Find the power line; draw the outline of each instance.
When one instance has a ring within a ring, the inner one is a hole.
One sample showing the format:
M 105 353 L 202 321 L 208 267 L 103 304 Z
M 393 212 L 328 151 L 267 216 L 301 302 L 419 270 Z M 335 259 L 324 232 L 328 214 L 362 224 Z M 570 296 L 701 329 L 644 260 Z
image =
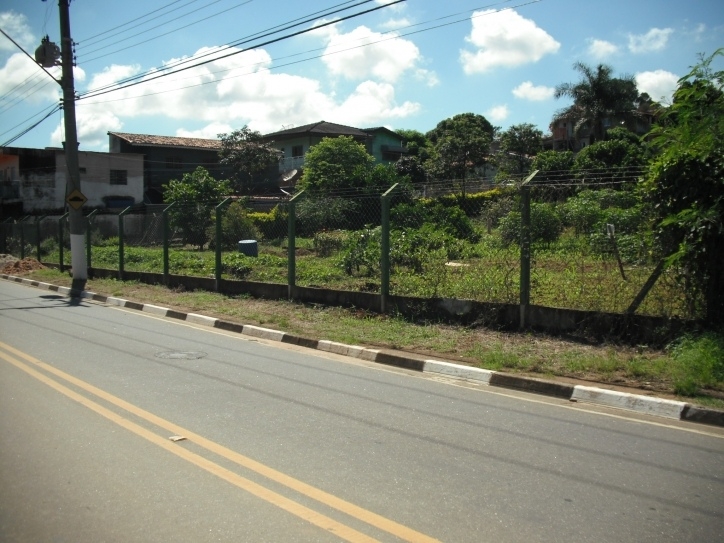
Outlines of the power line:
M 174 0 L 174 1 L 162 7 L 130 20 L 126 22 L 94 35 L 80 40 L 78 44 L 79 48 L 88 46 L 116 35 L 118 34 L 114 34 L 100 40 L 93 41 L 94 39 L 126 26 L 164 10 L 184 0 Z M 196 2 L 197 0 L 190 0 L 186 5 Z
M 162 67 L 153 68 L 143 73 L 126 78 L 100 88 L 89 91 L 86 94 L 115 87 L 133 81 L 138 80 L 158 72 L 160 70 L 167 70 L 214 55 L 231 48 L 251 41 L 257 39 L 265 37 L 308 23 L 315 21 L 320 15 L 325 16 L 333 15 L 342 11 L 364 4 L 371 2 L 373 0 L 352 0 L 331 7 L 293 20 L 250 35 L 234 42 L 225 45 L 213 51 L 185 59 L 180 60 Z M 345 7 L 341 7 L 357 1 L 353 6 Z
M 54 114 L 62 109 L 62 105 L 58 104 L 59 105 L 54 106 L 52 110 L 46 115 L 41 119 L 32 125 L 28 127 L 13 137 L 1 144 L 0 143 L 0 147 L 6 147 L 12 143 L 35 128 L 48 118 Z
M 94 91 L 89 92 L 80 97 L 81 99 L 90 97 L 94 97 L 158 79 L 164 77 L 183 71 L 236 55 L 251 49 L 252 48 L 244 48 L 218 57 L 162 74 L 140 81 L 133 82 L 116 88 L 105 90 L 100 92 Z M 379 6 L 343 17 L 338 20 L 326 22 L 314 27 L 291 33 L 253 46 L 253 48 L 261 47 L 275 43 L 325 27 L 346 20 L 354 18 L 406 1 L 407 0 L 398 0 Z
M 237 8 L 249 3 L 254 0 L 246 0 L 240 4 L 193 22 L 160 35 L 108 53 L 94 57 L 85 60 L 85 62 L 90 62 L 129 49 L 175 32 L 189 27 Z M 141 35 L 161 26 L 166 25 L 191 14 L 191 12 L 185 14 L 158 25 L 152 29 L 142 31 L 118 41 L 96 49 L 93 52 L 101 51 L 122 42 Z M 208 7 L 222 0 L 216 0 L 204 7 Z
M 424 32 L 467 21 L 468 17 L 462 19 L 458 19 L 441 24 L 400 34 L 398 30 L 381 33 L 382 37 L 391 34 L 395 34 L 372 42 L 366 42 L 358 45 L 332 51 L 326 53 L 308 57 L 303 59 L 273 66 L 269 70 L 275 70 L 324 57 L 349 51 Z M 108 100 L 93 102 L 87 105 L 135 99 L 143 97 L 159 95 L 180 90 L 218 83 L 218 81 L 214 80 L 169 90 L 154 92 L 136 96 L 123 98 L 116 100 Z M 418 27 L 425 24 L 432 23 L 469 13 L 478 9 L 489 8 L 496 5 L 508 3 L 513 0 L 502 0 L 504 1 L 445 16 L 405 27 L 402 29 Z M 131 78 L 102 87 L 93 91 L 89 91 L 81 96 L 83 98 L 92 98 L 104 93 L 92 94 L 97 90 L 104 90 L 108 88 L 115 90 L 120 90 L 126 86 L 116 88 L 116 85 L 123 84 L 124 81 L 130 81 L 147 75 L 153 71 L 146 74 L 140 74 Z M 276 59 L 277 60 L 294 57 L 327 49 L 322 47 Z M 531 0 L 505 9 L 513 9 L 540 2 L 542 0 Z M 214 75 L 240 69 L 244 66 L 211 72 L 209 74 Z M 242 77 L 255 73 L 253 69 L 247 72 L 233 76 L 232 78 Z M 217 53 L 219 50 L 197 57 L 193 57 L 190 61 Z M 253 68 L 260 64 L 253 64 L 246 66 Z M 237 52 L 241 53 L 250 50 L 248 48 Z M 231 46 L 226 46 L 220 50 L 224 50 Z M 172 75 L 178 72 L 172 72 L 166 75 Z M 219 59 L 215 58 L 208 62 L 212 62 Z M 192 76 L 187 79 L 196 78 Z M 363 39 L 357 41 L 365 41 Z M 339 21 L 334 21 L 334 24 Z

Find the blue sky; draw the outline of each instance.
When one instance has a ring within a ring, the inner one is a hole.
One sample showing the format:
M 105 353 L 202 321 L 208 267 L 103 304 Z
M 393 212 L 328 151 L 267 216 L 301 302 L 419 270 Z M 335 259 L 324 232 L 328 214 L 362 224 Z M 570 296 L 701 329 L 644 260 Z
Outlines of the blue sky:
M 214 61 L 218 48 L 341 4 L 351 7 L 357 2 L 273 0 L 71 0 L 71 23 L 77 58 L 76 89 L 81 95 L 135 75 L 168 73 L 170 65 L 202 53 L 210 63 L 137 85 L 77 101 L 78 130 L 81 150 L 107 150 L 108 131 L 211 138 L 245 125 L 265 133 L 323 120 L 362 128 L 381 126 L 429 131 L 441 120 L 466 111 L 481 114 L 498 127 L 530 122 L 546 132 L 553 113 L 568 103 L 552 98 L 555 85 L 580 79 L 572 64 L 610 64 L 617 75 L 635 75 L 639 88 L 657 99 L 669 100 L 677 78 L 688 72 L 700 53 L 710 54 L 724 45 L 724 7 L 721 0 L 529 0 L 507 1 L 465 0 L 409 0 L 262 47 L 261 42 L 394 1 L 374 0 L 273 36 L 247 42 L 250 50 Z M 0 35 L 0 145 L 43 117 L 58 101 L 60 88 L 7 38 Z M 58 0 L 4 0 L 0 8 L 0 27 L 32 55 L 44 34 L 59 43 Z M 61 113 L 56 113 L 10 145 L 24 147 L 59 146 L 63 138 Z

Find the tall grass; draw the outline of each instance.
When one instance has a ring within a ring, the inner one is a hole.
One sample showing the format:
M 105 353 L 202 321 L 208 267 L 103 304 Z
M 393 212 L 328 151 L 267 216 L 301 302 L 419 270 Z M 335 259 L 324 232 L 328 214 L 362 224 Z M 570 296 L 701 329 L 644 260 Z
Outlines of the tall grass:
M 693 335 L 685 336 L 672 346 L 671 352 L 674 363 L 671 370 L 674 389 L 677 394 L 692 396 L 706 388 L 724 390 L 724 331 L 715 332 L 711 331 L 697 336 Z

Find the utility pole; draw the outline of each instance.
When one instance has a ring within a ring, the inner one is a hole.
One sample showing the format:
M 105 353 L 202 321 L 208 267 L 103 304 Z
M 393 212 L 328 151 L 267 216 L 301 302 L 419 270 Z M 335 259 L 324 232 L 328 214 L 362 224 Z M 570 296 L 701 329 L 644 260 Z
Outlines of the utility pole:
M 74 63 L 73 44 L 71 37 L 69 8 L 70 0 L 59 0 L 60 30 L 61 39 L 60 60 L 62 75 L 60 83 L 63 93 L 63 99 L 65 138 L 64 146 L 67 171 L 67 179 L 65 201 L 69 207 L 69 222 L 72 276 L 72 290 L 78 292 L 85 289 L 87 278 L 87 266 L 85 244 L 85 235 L 86 225 L 81 206 L 87 201 L 80 189 L 80 179 L 75 108 L 75 96 L 73 72 Z M 52 55 L 44 53 L 40 59 L 36 51 L 36 60 L 43 66 L 56 65 L 51 59 Z M 57 48 L 54 44 L 50 44 L 46 38 L 38 51 L 46 44 Z

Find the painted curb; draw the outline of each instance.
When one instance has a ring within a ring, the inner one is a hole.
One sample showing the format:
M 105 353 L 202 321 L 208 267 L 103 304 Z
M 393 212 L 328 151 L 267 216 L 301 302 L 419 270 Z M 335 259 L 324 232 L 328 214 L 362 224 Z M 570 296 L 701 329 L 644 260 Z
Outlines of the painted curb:
M 433 373 L 452 378 L 484 384 L 490 386 L 514 389 L 579 402 L 583 402 L 666 418 L 724 427 L 724 411 L 699 407 L 683 402 L 580 385 L 573 385 L 537 379 L 436 360 L 423 360 L 406 356 L 402 354 L 323 340 L 317 340 L 291 335 L 281 331 L 250 325 L 243 325 L 193 313 L 186 313 L 150 304 L 142 304 L 115 297 L 107 297 L 86 291 L 73 293 L 70 288 L 57 286 L 8 275 L 0 274 L 0 278 L 38 288 L 55 291 L 63 295 L 95 300 L 111 305 L 137 310 L 151 314 L 183 320 L 187 322 L 259 338 L 352 357 L 367 361 L 408 369 L 424 373 Z
M 589 402 L 657 416 L 675 419 L 681 419 L 682 410 L 688 405 L 683 402 L 621 392 L 598 388 L 576 385 L 570 400 Z
M 432 360 L 425 360 L 423 372 L 428 373 L 435 373 L 459 379 L 489 384 L 491 377 L 495 372 L 491 370 L 484 369 L 467 366 L 463 366 L 447 362 Z

